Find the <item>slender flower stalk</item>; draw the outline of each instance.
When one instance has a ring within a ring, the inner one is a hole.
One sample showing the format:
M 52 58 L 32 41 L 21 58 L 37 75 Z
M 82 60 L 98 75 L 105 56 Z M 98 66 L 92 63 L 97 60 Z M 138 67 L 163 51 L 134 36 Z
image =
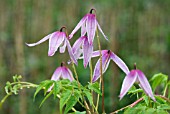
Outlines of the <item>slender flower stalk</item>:
M 118 68 L 121 68 L 127 75 L 129 72 L 129 70 L 125 63 L 115 54 L 109 50 L 103 50 L 101 51 L 102 57 L 102 73 L 104 73 L 107 69 L 111 59 L 112 60 L 120 67 Z M 96 64 L 95 67 L 93 77 L 93 82 L 95 82 L 100 76 L 100 59 L 99 59 Z M 94 51 L 92 55 L 92 57 L 96 57 L 100 55 L 100 51 Z
M 91 46 L 93 44 L 94 36 L 95 38 L 95 33 L 98 27 L 99 30 L 102 34 L 106 40 L 108 40 L 106 36 L 102 30 L 99 24 L 98 23 L 97 18 L 96 20 L 96 15 L 92 13 L 94 12 L 91 11 L 95 10 L 96 11 L 95 9 L 91 9 L 90 12 L 91 13 L 89 13 L 84 16 L 73 30 L 69 36 L 69 39 L 71 39 L 76 32 L 81 28 L 81 36 L 84 36 L 87 32 L 88 41 Z
M 146 77 L 142 71 L 137 69 L 136 70 L 136 66 L 135 64 L 135 69 L 130 71 L 126 76 L 124 80 L 123 79 L 123 83 L 122 86 L 121 91 L 119 96 L 121 100 L 124 96 L 132 86 L 135 82 L 139 82 L 139 85 L 150 98 L 154 101 L 156 101 L 151 88 L 149 83 Z
M 46 36 L 42 39 L 39 41 L 35 43 L 30 44 L 26 43 L 26 45 L 29 45 L 27 46 L 32 47 L 40 44 L 44 42 L 49 39 L 49 45 L 48 56 L 53 56 L 58 49 L 59 47 L 60 49 L 60 53 L 64 53 L 65 51 L 66 46 L 68 50 L 68 54 L 69 53 L 71 59 L 73 60 L 75 64 L 77 64 L 77 60 L 75 58 L 73 54 L 72 49 L 68 40 L 67 35 L 64 31 L 63 33 L 63 28 L 67 29 L 65 28 L 67 27 L 63 27 L 59 30 L 61 31 L 57 31 L 50 34 Z
M 99 57 L 100 65 L 100 83 L 102 86 L 101 85 L 102 89 L 102 113 L 105 114 L 105 107 L 104 103 L 105 105 L 104 100 L 104 81 L 102 73 L 103 72 L 102 65 L 102 57 L 101 48 L 100 41 L 98 33 L 98 29 L 97 32 L 96 30 L 97 34 L 98 45 L 100 56 L 99 54 L 100 58 Z M 92 81 L 93 83 L 93 78 Z M 98 95 L 98 97 L 99 97 L 99 96 Z

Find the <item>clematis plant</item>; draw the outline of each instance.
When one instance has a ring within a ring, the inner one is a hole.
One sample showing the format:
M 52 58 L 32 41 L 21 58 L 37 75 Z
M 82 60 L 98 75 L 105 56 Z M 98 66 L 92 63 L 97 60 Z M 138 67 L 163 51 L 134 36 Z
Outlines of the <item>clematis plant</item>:
M 156 100 L 153 94 L 152 90 L 148 81 L 146 77 L 142 71 L 137 69 L 136 68 L 136 64 L 134 65 L 135 69 L 130 71 L 126 76 L 123 82 L 121 91 L 119 96 L 121 100 L 124 96 L 132 86 L 135 82 L 139 82 L 140 87 L 141 87 L 148 96 L 151 97 L 152 100 L 156 101 Z
M 89 44 L 92 45 L 93 43 L 93 42 L 97 28 L 99 29 L 99 30 L 102 34 L 106 40 L 108 40 L 106 35 L 105 35 L 100 26 L 98 23 L 97 18 L 96 20 L 96 15 L 91 12 L 96 9 L 91 9 L 90 12 L 91 13 L 89 13 L 84 16 L 73 30 L 69 36 L 69 38 L 70 40 L 73 36 L 78 30 L 79 29 L 81 28 L 81 36 L 84 36 L 87 32 L 87 36 Z
M 38 45 L 44 42 L 49 39 L 49 45 L 48 56 L 53 56 L 58 49 L 60 49 L 60 53 L 64 53 L 67 46 L 68 53 L 71 59 L 72 64 L 72 68 L 74 72 L 74 77 L 69 65 L 67 66 L 62 62 L 60 66 L 56 69 L 52 76 L 50 80 L 46 80 L 39 83 L 41 84 L 34 84 L 30 82 L 25 82 L 21 81 L 21 76 L 13 76 L 13 82 L 7 82 L 5 88 L 5 92 L 8 94 L 1 100 L 0 105 L 1 106 L 7 98 L 13 94 L 17 95 L 20 89 L 25 88 L 36 88 L 34 95 L 34 99 L 41 90 L 45 91 L 44 92 L 44 98 L 40 106 L 52 95 L 60 99 L 59 102 L 59 106 L 60 114 L 65 114 L 69 113 L 84 114 L 99 114 L 99 106 L 100 96 L 102 96 L 102 113 L 105 114 L 104 95 L 104 79 L 103 75 L 106 71 L 109 66 L 111 59 L 126 75 L 123 81 L 122 87 L 120 93 L 120 100 L 124 97 L 126 93 L 131 93 L 137 96 L 137 98 L 140 96 L 135 102 L 129 105 L 115 111 L 110 114 L 120 113 L 118 112 L 123 111 L 127 114 L 135 113 L 151 113 L 148 111 L 157 112 L 160 114 L 167 114 L 169 106 L 170 100 L 170 94 L 167 94 L 168 86 L 170 89 L 170 81 L 168 81 L 168 76 L 162 74 L 153 76 L 151 86 L 148 81 L 144 73 L 140 70 L 136 68 L 136 64 L 134 70 L 129 71 L 129 69 L 123 60 L 110 50 L 101 50 L 100 45 L 98 30 L 102 33 L 104 38 L 107 39 L 100 26 L 93 11 L 97 11 L 95 9 L 91 9 L 89 13 L 84 16 L 70 34 L 68 37 L 67 32 L 63 32 L 64 26 L 58 31 L 52 33 L 46 36 L 38 42 L 30 44 L 26 44 L 30 47 Z M 76 69 L 75 64 L 79 67 L 77 63 L 79 59 L 83 59 L 83 64 L 86 69 L 90 61 L 92 61 L 94 57 L 100 57 L 93 70 L 93 64 L 89 65 L 90 71 L 89 75 L 90 79 L 89 83 L 86 85 L 82 85 L 79 79 L 82 75 L 77 73 Z M 164 83 L 165 86 L 163 91 L 163 95 L 154 95 L 154 91 L 152 92 L 151 87 L 154 88 L 153 91 L 160 83 Z M 81 27 L 81 34 L 79 38 L 75 41 L 72 48 L 69 41 Z M 130 89 L 135 82 L 139 83 L 139 86 L 144 90 L 143 94 L 138 95 L 139 90 L 135 88 L 135 90 L 130 92 L 129 88 Z M 97 34 L 99 50 L 93 52 L 94 46 L 93 48 L 95 34 Z M 80 104 L 84 108 L 84 112 L 80 112 L 78 108 L 76 107 L 76 103 Z M 93 98 L 95 97 L 94 93 L 97 94 L 97 98 Z M 97 81 L 100 77 L 101 81 Z M 152 100 L 148 100 L 149 96 Z M 139 102 L 144 101 L 146 102 Z
M 25 43 L 30 47 L 32 47 L 40 44 L 44 42 L 49 39 L 49 45 L 48 56 L 53 56 L 58 49 L 59 47 L 60 49 L 60 53 L 64 53 L 65 51 L 66 45 L 71 59 L 73 61 L 74 61 L 75 64 L 77 64 L 77 61 L 74 56 L 72 52 L 72 49 L 68 40 L 67 36 L 65 32 L 63 32 L 63 28 L 67 29 L 65 28 L 67 27 L 63 27 L 59 30 L 61 31 L 57 31 L 50 34 L 46 36 L 42 39 L 39 41 L 35 43 L 30 43 L 32 44 Z

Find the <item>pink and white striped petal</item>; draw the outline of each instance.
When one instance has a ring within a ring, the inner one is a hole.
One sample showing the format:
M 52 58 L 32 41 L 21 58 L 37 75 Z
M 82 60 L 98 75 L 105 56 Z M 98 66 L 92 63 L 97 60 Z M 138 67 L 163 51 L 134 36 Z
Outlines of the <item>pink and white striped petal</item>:
M 135 70 L 131 70 L 133 71 L 129 72 L 123 81 L 123 83 L 121 89 L 120 96 L 119 94 L 120 99 L 120 101 L 132 86 L 135 82 L 137 78 L 137 74 Z
M 27 46 L 32 47 L 40 44 L 44 42 L 49 39 L 52 35 L 53 34 L 55 34 L 53 33 L 51 34 L 50 34 L 46 36 L 39 41 L 38 42 L 29 44 L 30 43 L 26 43 Z
M 135 71 L 138 73 L 138 79 L 140 83 L 140 85 L 147 95 L 152 98 L 152 100 L 156 101 L 154 95 L 153 96 L 152 90 L 148 81 L 146 77 L 142 71 L 138 70 Z
M 127 74 L 129 73 L 129 70 L 125 63 L 123 62 L 124 61 L 120 59 L 117 55 L 112 52 L 111 53 L 110 58 L 111 56 L 111 58 L 119 67 L 121 69 Z

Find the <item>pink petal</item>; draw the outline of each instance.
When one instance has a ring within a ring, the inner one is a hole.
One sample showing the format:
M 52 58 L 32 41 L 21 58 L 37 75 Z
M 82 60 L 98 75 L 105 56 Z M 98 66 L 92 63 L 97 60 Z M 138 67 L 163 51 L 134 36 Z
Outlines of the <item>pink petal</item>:
M 55 81 L 59 80 L 59 79 L 61 75 L 62 70 L 61 67 L 58 67 L 53 74 L 51 80 L 55 80 Z
M 83 59 L 83 57 L 79 57 L 82 55 L 83 51 L 83 49 L 78 49 L 74 54 L 75 59 Z
M 87 18 L 87 15 L 85 15 L 80 21 L 74 29 L 69 36 L 69 38 L 70 40 L 73 36 L 83 24 L 83 22 L 84 24 Z
M 136 70 L 138 74 L 138 79 L 142 88 L 143 90 L 144 88 L 145 93 L 155 101 L 156 101 L 153 94 L 152 90 L 148 81 L 146 77 L 142 71 L 138 70 Z
M 58 49 L 59 46 L 63 43 L 64 39 L 66 36 L 67 35 L 63 32 L 55 32 L 55 34 L 53 34 L 51 38 L 49 40 L 49 47 L 48 56 L 53 56 Z
M 120 94 L 119 96 L 120 98 L 120 101 L 132 86 L 135 82 L 137 78 L 137 74 L 135 70 L 131 70 L 133 71 L 129 72 L 123 81 L 123 82 Z
M 97 80 L 100 76 L 100 59 L 99 59 L 96 64 L 94 70 L 94 72 L 92 82 L 98 81 Z
M 97 51 L 93 51 L 92 56 L 93 57 L 101 56 L 100 55 L 100 51 L 98 49 Z M 101 50 L 102 55 L 108 51 L 109 50 Z
M 60 53 L 64 53 L 65 51 L 66 45 L 66 41 L 64 40 L 63 46 L 60 47 Z
M 68 51 L 69 54 L 72 61 L 77 65 L 78 65 L 77 61 L 74 56 L 72 50 L 72 49 L 69 42 L 67 38 L 65 39 Z
M 65 79 L 70 79 L 68 80 L 73 81 L 74 80 L 72 72 L 66 67 L 62 67 L 62 78 Z
M 83 22 L 81 29 L 81 36 L 85 36 L 86 32 L 85 22 L 84 24 Z
M 89 43 L 92 45 L 95 35 L 96 29 L 96 18 L 94 14 L 88 14 L 87 20 L 86 23 L 86 27 L 88 39 Z
M 99 30 L 102 34 L 107 41 L 108 39 L 106 35 L 105 35 L 100 26 L 98 23 L 99 22 L 96 22 Z M 97 21 L 97 20 L 96 19 L 96 21 Z
M 84 63 L 84 67 L 86 68 L 88 64 L 91 59 L 92 54 L 93 50 L 93 45 L 90 45 L 87 38 L 84 40 L 83 49 Z
M 75 53 L 78 48 L 79 50 L 85 38 L 85 36 L 81 36 L 83 37 L 78 38 L 74 44 L 72 48 L 73 53 Z
M 119 67 L 120 68 L 127 74 L 129 73 L 129 70 L 125 63 L 115 54 L 114 54 L 112 51 L 110 56 L 111 58 Z
M 110 59 L 108 54 L 106 53 L 105 55 L 105 52 L 102 56 L 102 74 L 106 71 L 110 62 Z M 95 82 L 100 76 L 100 59 L 99 59 L 96 64 L 95 67 L 92 81 Z
M 46 36 L 42 39 L 39 41 L 38 42 L 29 44 L 27 42 L 26 45 L 28 45 L 30 47 L 38 45 L 49 39 L 52 35 L 53 34 L 55 34 L 53 33 L 51 34 L 50 34 Z

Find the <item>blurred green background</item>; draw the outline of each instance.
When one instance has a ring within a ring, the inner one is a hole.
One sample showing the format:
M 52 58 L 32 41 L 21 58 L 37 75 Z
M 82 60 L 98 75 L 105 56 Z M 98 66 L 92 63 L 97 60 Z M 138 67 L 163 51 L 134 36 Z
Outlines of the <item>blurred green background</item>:
M 23 75 L 24 80 L 38 84 L 40 82 L 47 79 L 50 79 L 55 69 L 59 66 L 61 62 L 69 59 L 67 53 L 63 54 L 56 53 L 53 57 L 47 57 L 48 47 L 48 41 L 35 47 L 30 48 L 25 45 L 25 42 L 30 43 L 36 42 L 48 34 L 60 29 L 63 26 L 67 26 L 68 32 L 70 33 L 82 17 L 89 12 L 91 8 L 95 8 L 97 11 L 97 19 L 104 32 L 109 38 L 109 42 L 104 39 L 100 33 L 102 45 L 102 49 L 110 49 L 124 60 L 130 69 L 133 69 L 133 65 L 136 61 L 138 68 L 142 70 L 146 75 L 148 79 L 156 73 L 163 72 L 161 73 L 170 74 L 170 0 L 47 0 L 1 0 L 0 5 L 0 99 L 5 95 L 4 88 L 6 81 L 12 81 L 12 75 L 19 74 Z M 43 97 L 43 93 L 38 95 L 33 103 L 33 97 L 34 89 L 27 89 L 18 96 L 13 96 L 8 99 L 0 110 L 0 114 L 58 114 L 58 99 L 54 100 L 53 97 L 47 100 L 41 108 L 38 107 Z M 112 61 L 110 67 L 104 75 L 105 83 L 105 102 L 106 114 L 132 102 L 135 98 L 129 99 L 128 95 L 120 101 L 118 97 L 123 79 L 124 79 L 125 75 Z M 79 61 L 79 67 L 77 67 L 81 83 L 84 85 L 88 83 L 89 77 L 89 69 L 84 70 L 83 68 L 82 61 Z M 71 42 L 77 39 L 80 33 L 77 33 Z M 95 50 L 97 50 L 97 42 L 95 39 Z M 97 59 L 93 59 L 93 68 Z M 79 106 L 75 107 L 79 109 Z

